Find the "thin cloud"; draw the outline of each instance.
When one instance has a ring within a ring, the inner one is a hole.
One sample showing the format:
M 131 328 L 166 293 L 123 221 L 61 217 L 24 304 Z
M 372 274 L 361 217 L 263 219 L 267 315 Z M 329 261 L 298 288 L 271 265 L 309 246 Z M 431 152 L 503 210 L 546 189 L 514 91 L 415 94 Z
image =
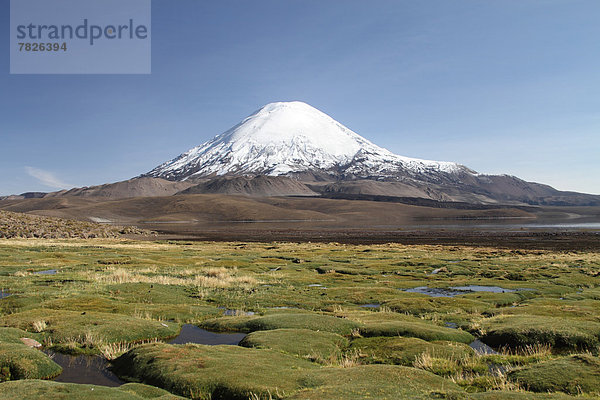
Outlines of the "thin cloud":
M 63 181 L 52 173 L 44 170 L 32 167 L 26 166 L 25 169 L 27 173 L 31 176 L 35 178 L 42 184 L 49 187 L 53 188 L 62 189 L 66 189 L 74 187 L 74 185 L 69 184 Z

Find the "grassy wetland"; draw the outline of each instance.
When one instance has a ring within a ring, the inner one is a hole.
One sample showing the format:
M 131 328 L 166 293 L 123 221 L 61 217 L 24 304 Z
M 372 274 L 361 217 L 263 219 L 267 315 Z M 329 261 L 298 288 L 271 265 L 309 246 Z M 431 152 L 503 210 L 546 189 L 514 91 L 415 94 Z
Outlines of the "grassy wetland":
M 0 398 L 41 398 L 60 391 L 64 398 L 90 398 L 297 399 L 543 399 L 598 398 L 600 394 L 600 257 L 596 251 L 563 251 L 454 246 L 382 244 L 365 246 L 331 243 L 154 242 L 119 239 L 0 239 L 0 380 Z M 63 371 L 51 354 L 107 359 L 111 371 L 125 385 L 114 387 L 57 381 Z M 169 344 L 185 324 L 201 332 L 246 333 L 239 345 Z

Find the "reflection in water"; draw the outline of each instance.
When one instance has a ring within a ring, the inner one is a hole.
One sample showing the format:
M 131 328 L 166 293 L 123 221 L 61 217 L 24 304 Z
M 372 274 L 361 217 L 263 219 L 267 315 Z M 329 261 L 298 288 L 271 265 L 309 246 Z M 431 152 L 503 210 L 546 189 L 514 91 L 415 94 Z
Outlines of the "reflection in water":
M 170 344 L 183 344 L 190 343 L 210 345 L 236 345 L 247 335 L 242 333 L 216 333 L 210 332 L 190 324 L 186 324 L 182 326 L 180 334 L 175 338 L 168 342 Z
M 508 293 L 517 291 L 513 289 L 508 289 L 496 286 L 489 286 L 471 285 L 466 286 L 456 286 L 450 288 L 458 291 L 475 292 L 481 292 L 502 293 Z
M 493 349 L 489 346 L 478 339 L 469 344 L 469 346 L 474 349 L 476 353 L 483 355 L 495 354 L 499 353 Z
M 434 297 L 452 297 L 465 294 L 477 292 L 504 293 L 508 293 L 520 291 L 529 291 L 534 290 L 529 288 L 509 289 L 496 286 L 467 285 L 469 286 L 457 286 L 446 288 L 430 288 L 426 286 L 417 287 L 403 290 L 406 292 L 425 294 Z
M 124 383 L 114 373 L 109 370 L 110 363 L 101 356 L 89 356 L 83 355 L 75 356 L 58 353 L 47 350 L 43 351 L 50 356 L 53 360 L 63 368 L 63 372 L 53 380 L 68 383 L 91 384 L 114 387 L 119 386 Z M 237 345 L 246 335 L 242 333 L 213 333 L 190 324 L 186 324 L 182 326 L 180 334 L 169 342 L 171 344 L 178 344 L 193 343 L 209 345 Z
M 7 297 L 11 295 L 11 293 L 3 291 L 4 290 L 0 290 L 0 299 Z
M 409 289 L 404 290 L 404 292 L 425 294 L 432 297 L 451 297 L 462 294 L 466 293 L 463 291 L 454 290 L 442 288 L 430 288 L 426 286 L 420 286 L 422 287 L 417 287 Z
M 43 275 L 53 275 L 57 273 L 57 270 L 55 269 L 49 269 L 51 270 L 47 270 L 34 272 L 34 274 Z
M 230 309 L 226 309 L 223 314 L 225 316 L 250 316 L 255 315 L 255 312 L 251 311 L 236 310 Z
M 45 351 L 53 360 L 63 368 L 63 372 L 53 380 L 58 382 L 87 384 L 91 384 L 114 387 L 119 386 L 124 383 L 113 373 L 108 369 L 109 364 L 102 356 L 84 356 L 86 355 L 75 356 L 52 352 L 53 351 Z

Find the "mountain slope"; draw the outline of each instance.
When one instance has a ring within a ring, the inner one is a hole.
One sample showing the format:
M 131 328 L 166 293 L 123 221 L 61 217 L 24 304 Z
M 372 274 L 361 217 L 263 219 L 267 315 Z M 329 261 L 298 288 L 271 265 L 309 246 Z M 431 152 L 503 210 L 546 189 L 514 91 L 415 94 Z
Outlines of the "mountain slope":
M 319 195 L 304 184 L 294 179 L 281 176 L 274 177 L 261 175 L 254 177 L 247 177 L 243 176 L 235 177 L 220 177 L 208 180 L 178 193 L 179 194 L 218 194 L 243 195 L 264 197 L 275 196 L 314 196 Z
M 186 189 L 193 185 L 186 182 L 172 182 L 167 180 L 154 178 L 142 177 L 114 183 L 88 187 L 78 188 L 45 194 L 43 197 L 47 198 L 58 197 L 93 197 L 109 199 L 116 199 L 140 197 L 169 196 Z
M 194 148 L 176 158 L 157 167 L 145 175 L 179 181 L 191 178 L 233 174 L 242 175 L 293 175 L 309 171 L 313 174 L 338 178 L 358 177 L 365 178 L 395 177 L 400 174 L 418 176 L 424 179 L 470 171 L 465 167 L 455 163 L 423 160 L 399 156 L 370 142 L 315 108 L 301 102 L 280 102 L 268 104 L 231 129 L 200 146 Z

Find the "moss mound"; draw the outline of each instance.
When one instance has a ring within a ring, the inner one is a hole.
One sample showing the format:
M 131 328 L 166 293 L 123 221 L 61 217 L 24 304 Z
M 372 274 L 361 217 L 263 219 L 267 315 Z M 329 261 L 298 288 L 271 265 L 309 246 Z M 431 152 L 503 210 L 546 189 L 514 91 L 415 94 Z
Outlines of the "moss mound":
M 411 297 L 401 298 L 384 303 L 393 310 L 400 313 L 407 313 L 415 315 L 420 315 L 430 313 L 453 313 L 459 310 L 470 313 L 481 313 L 491 308 L 490 304 L 484 301 L 470 299 L 458 297 L 451 298 L 443 297 L 432 297 L 424 295 L 416 295 Z
M 119 386 L 118 388 L 119 391 L 135 395 L 145 399 L 154 399 L 163 400 L 180 399 L 180 397 L 172 394 L 163 389 L 158 388 L 153 386 L 146 385 L 138 383 L 129 383 Z
M 536 392 L 562 392 L 575 395 L 582 392 L 589 393 L 600 396 L 600 360 L 596 357 L 589 355 L 574 355 L 567 357 L 543 362 L 527 366 L 511 372 L 508 375 L 509 379 L 519 383 L 527 389 Z
M 319 400 L 323 399 L 334 400 L 391 399 L 430 399 L 435 398 L 458 399 L 467 399 L 466 393 L 452 382 L 428 372 L 407 367 L 384 365 L 369 365 L 349 368 L 324 368 L 319 371 L 315 381 L 319 383 L 318 387 L 301 391 L 287 399 Z
M 177 394 L 196 399 L 249 399 L 252 395 L 265 396 L 278 393 L 292 393 L 305 387 L 308 383 L 303 378 L 306 373 L 318 369 L 316 364 L 272 350 L 253 349 L 235 346 L 173 345 L 158 343 L 137 347 L 113 361 L 114 371 L 120 376 L 158 386 Z
M 248 332 L 289 328 L 292 329 L 307 329 L 317 331 L 331 332 L 343 335 L 348 335 L 355 329 L 359 327 L 358 323 L 342 318 L 312 313 L 279 313 L 275 314 L 256 317 L 227 317 L 208 320 L 202 323 L 202 327 L 210 330 L 225 331 L 235 331 Z
M 23 344 L 20 338 L 30 338 L 38 341 L 38 342 L 42 340 L 41 335 L 36 333 L 30 332 L 26 332 L 20 329 L 16 328 L 4 327 L 0 327 L 0 343 L 6 343 Z
M 377 364 L 392 364 L 408 366 L 412 366 L 416 357 L 423 353 L 427 353 L 435 357 L 441 357 L 458 359 L 466 356 L 473 355 L 474 351 L 466 344 L 445 341 L 429 342 L 417 338 L 397 337 L 372 337 L 370 338 L 360 338 L 353 340 L 350 346 L 350 350 L 356 350 L 361 356 L 361 361 L 366 363 Z
M 241 341 L 239 345 L 245 347 L 261 348 L 271 349 L 298 356 L 313 359 L 321 359 L 325 360 L 341 354 L 342 349 L 348 346 L 348 340 L 342 336 L 329 332 L 320 332 L 304 329 L 276 329 L 278 330 L 260 331 L 252 332 Z
M 527 316 L 522 315 L 494 317 L 483 324 L 486 332 L 482 339 L 486 343 L 492 346 L 500 346 L 507 345 L 511 347 L 521 347 L 538 344 L 548 345 L 560 349 L 590 349 L 599 346 L 600 328 L 600 322 L 582 321 L 557 317 L 537 316 L 533 315 Z
M 59 398 L 63 400 L 92 400 L 96 399 L 101 400 L 107 399 L 116 400 L 138 400 L 142 399 L 169 400 L 182 399 L 181 397 L 173 395 L 161 389 L 139 384 L 126 384 L 116 388 L 112 388 L 101 386 L 82 384 L 61 383 L 52 381 L 34 380 L 22 380 L 18 381 L 7 382 L 0 384 L 0 399 L 12 400 L 15 399 L 45 400 L 49 398 Z
M 33 379 L 48 379 L 57 376 L 62 372 L 62 368 L 50 359 L 47 355 L 36 349 L 29 347 L 22 342 L 20 338 L 28 338 L 41 341 L 41 335 L 26 332 L 16 328 L 0 328 L 0 380 Z
M 26 330 L 38 330 L 50 338 L 58 350 L 74 352 L 97 352 L 99 347 L 103 344 L 121 342 L 134 342 L 154 338 L 163 338 L 175 336 L 179 330 L 179 325 L 175 323 L 164 323 L 116 314 L 43 309 L 37 309 L 1 317 L 0 323 Z
M 360 366 L 348 368 L 319 367 L 315 364 L 276 351 L 244 348 L 233 346 L 212 346 L 192 345 L 178 346 L 162 344 L 150 344 L 134 349 L 115 360 L 115 372 L 196 399 L 226 399 L 233 400 L 255 398 L 330 399 L 399 398 L 424 399 L 436 395 L 464 395 L 463 391 L 455 384 L 428 372 L 406 367 L 383 365 Z
M 380 336 L 399 336 L 414 337 L 429 341 L 436 341 L 443 340 L 464 343 L 470 343 L 475 339 L 470 333 L 460 330 L 447 328 L 423 322 L 401 321 L 385 321 L 387 322 L 370 323 L 360 328 L 361 335 L 369 337 Z
M 0 343 L 0 376 L 2 380 L 29 379 L 47 379 L 52 378 L 58 375 L 62 372 L 62 368 L 41 351 L 29 347 L 23 344 L 4 343 Z

